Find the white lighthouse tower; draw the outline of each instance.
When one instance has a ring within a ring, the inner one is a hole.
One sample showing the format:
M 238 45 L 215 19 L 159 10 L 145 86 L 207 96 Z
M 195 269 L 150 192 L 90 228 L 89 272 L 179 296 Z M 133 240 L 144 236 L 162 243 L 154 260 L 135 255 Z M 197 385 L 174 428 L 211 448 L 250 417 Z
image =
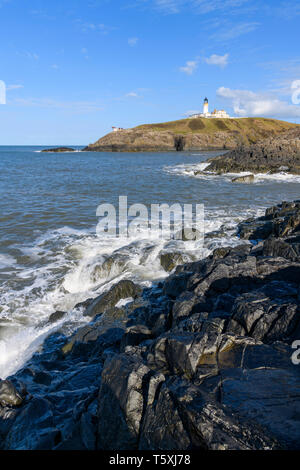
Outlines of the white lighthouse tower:
M 203 114 L 206 115 L 209 113 L 208 102 L 207 96 L 204 100 L 203 109 Z

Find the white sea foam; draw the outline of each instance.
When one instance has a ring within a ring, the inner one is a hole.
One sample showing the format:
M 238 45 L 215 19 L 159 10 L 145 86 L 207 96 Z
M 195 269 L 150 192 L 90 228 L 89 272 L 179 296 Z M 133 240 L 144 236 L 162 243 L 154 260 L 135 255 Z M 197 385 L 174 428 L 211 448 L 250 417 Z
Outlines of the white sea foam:
M 8 281 L 0 287 L 1 308 L 0 315 L 0 377 L 4 378 L 16 372 L 41 346 L 45 338 L 51 333 L 63 329 L 64 334 L 70 334 L 82 324 L 88 321 L 81 310 L 73 310 L 76 304 L 104 292 L 121 279 L 130 279 L 144 286 L 150 286 L 153 281 L 162 280 L 168 275 L 160 263 L 160 252 L 181 251 L 187 261 L 205 257 L 215 248 L 225 244 L 231 246 L 242 242 L 233 236 L 237 223 L 245 217 L 258 214 L 255 210 L 250 208 L 241 213 L 230 209 L 211 208 L 205 215 L 205 232 L 209 233 L 221 229 L 225 234 L 221 237 L 212 235 L 205 243 L 204 247 L 197 241 L 164 240 L 160 238 L 148 239 L 144 232 L 132 238 L 100 238 L 95 235 L 95 227 L 88 231 L 76 230 L 66 227 L 48 231 L 39 237 L 30 245 L 23 245 L 18 247 L 31 261 L 29 265 L 16 269 L 13 281 Z M 58 310 L 68 312 L 58 323 L 48 324 L 49 315 Z M 122 306 L 129 299 L 122 299 L 118 306 Z
M 209 164 L 210 163 L 204 162 L 203 163 L 191 164 L 182 164 L 174 166 L 170 166 L 163 168 L 166 172 L 183 176 L 187 176 L 192 177 L 199 179 L 221 179 L 229 181 L 236 177 L 248 175 L 250 172 L 229 173 L 218 175 L 216 173 L 205 171 Z M 253 184 L 265 182 L 265 181 L 294 183 L 300 183 L 300 175 L 296 175 L 290 174 L 286 172 L 280 172 L 272 174 L 268 173 L 260 173 L 254 174 L 254 180 Z
M 9 255 L 0 254 L 0 269 L 1 269 L 12 266 L 12 265 L 16 264 L 16 259 Z
M 42 150 L 35 150 L 32 152 L 37 153 L 47 153 L 45 154 L 60 153 L 58 152 L 53 151 L 51 152 L 45 152 Z M 59 152 L 62 153 L 75 153 L 82 152 L 82 150 L 80 149 L 74 149 L 73 151 L 69 151 Z

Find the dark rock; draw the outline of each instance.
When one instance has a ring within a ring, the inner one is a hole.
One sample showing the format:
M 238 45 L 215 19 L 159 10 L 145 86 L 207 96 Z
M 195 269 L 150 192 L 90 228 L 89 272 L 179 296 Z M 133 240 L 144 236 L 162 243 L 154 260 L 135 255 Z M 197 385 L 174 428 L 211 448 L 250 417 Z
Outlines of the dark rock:
M 175 239 L 178 240 L 187 241 L 191 241 L 200 240 L 202 237 L 202 235 L 197 229 L 193 228 L 187 228 L 187 227 L 179 231 L 175 234 Z
M 7 381 L 0 381 L 0 449 L 108 450 L 138 450 L 166 451 L 226 449 L 230 450 L 295 449 L 299 448 L 299 367 L 292 362 L 293 342 L 300 336 L 300 267 L 299 252 L 300 234 L 299 219 L 300 201 L 292 203 L 286 202 L 268 209 L 262 218 L 247 221 L 239 229 L 253 242 L 234 247 L 221 247 L 205 259 L 180 265 L 163 283 L 143 290 L 130 281 L 122 281 L 105 293 L 85 305 L 93 319 L 68 338 L 58 333 L 48 336 L 43 346 L 21 370 Z M 123 307 L 116 306 L 120 299 L 130 298 L 136 299 Z
M 179 264 L 183 264 L 184 260 L 184 256 L 180 253 L 173 252 L 171 253 L 161 253 L 160 256 L 160 262 L 165 271 L 171 271 Z
M 103 313 L 107 310 L 113 308 L 117 304 L 119 300 L 132 297 L 132 298 L 136 298 L 142 291 L 141 287 L 128 280 L 121 280 L 116 284 L 107 292 L 97 297 L 88 307 L 85 312 L 85 315 L 88 316 L 93 317 L 99 314 Z
M 172 275 L 165 281 L 164 288 L 164 294 L 170 296 L 171 298 L 175 298 L 182 293 L 186 289 L 189 278 L 191 274 L 192 273 L 179 273 L 181 274 L 176 274 Z
M 239 176 L 232 179 L 232 182 L 235 183 L 253 183 L 254 181 L 254 176 L 253 174 L 249 174 L 247 175 Z
M 151 330 L 149 330 L 146 326 L 142 325 L 134 325 L 136 326 L 128 327 L 122 339 L 120 348 L 123 352 L 127 346 L 132 346 L 139 345 L 140 343 L 153 337 Z
M 53 313 L 52 313 L 49 318 L 48 323 L 55 323 L 63 318 L 66 313 L 67 312 L 57 311 Z
M 44 153 L 56 153 L 71 152 L 75 152 L 75 149 L 66 147 L 55 147 L 57 148 L 45 149 L 41 151 Z
M 300 129 L 297 127 L 275 137 L 270 137 L 252 145 L 248 146 L 243 145 L 229 152 L 224 156 L 210 159 L 210 164 L 205 171 L 210 171 L 228 173 L 233 173 L 248 171 L 255 173 L 275 173 L 288 170 L 289 173 L 300 174 Z
M 146 388 L 151 376 L 149 368 L 136 358 L 123 354 L 112 358 L 105 366 L 102 375 L 102 381 L 99 396 L 99 400 L 98 449 L 104 450 L 133 450 L 138 448 L 138 444 L 141 421 L 145 404 L 144 391 Z
M 19 406 L 22 404 L 23 400 L 19 393 L 17 391 L 12 382 L 11 382 L 7 380 L 0 380 L 0 404 L 2 407 L 9 406 Z
M 265 436 L 263 430 L 238 416 L 232 414 L 230 409 L 219 404 L 207 394 L 198 387 L 194 386 L 188 382 L 175 378 L 162 385 L 157 401 L 152 406 L 148 406 L 143 423 L 139 448 L 143 450 L 156 450 L 165 451 L 183 450 L 188 451 L 193 449 L 202 450 L 234 450 L 267 449 L 276 448 L 276 439 Z

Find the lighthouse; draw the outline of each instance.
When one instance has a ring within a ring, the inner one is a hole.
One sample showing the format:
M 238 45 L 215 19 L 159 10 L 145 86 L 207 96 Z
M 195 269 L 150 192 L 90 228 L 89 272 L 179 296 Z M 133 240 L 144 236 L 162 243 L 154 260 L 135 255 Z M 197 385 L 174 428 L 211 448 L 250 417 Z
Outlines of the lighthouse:
M 203 105 L 203 112 L 201 113 L 196 113 L 189 116 L 189 118 L 203 118 L 210 119 L 214 118 L 223 119 L 229 119 L 232 117 L 224 110 L 219 110 L 215 109 L 212 113 L 209 112 L 208 99 L 209 98 L 205 97 Z
M 208 101 L 207 96 L 204 100 L 203 111 L 203 113 L 204 115 L 208 114 L 209 111 L 208 106 Z

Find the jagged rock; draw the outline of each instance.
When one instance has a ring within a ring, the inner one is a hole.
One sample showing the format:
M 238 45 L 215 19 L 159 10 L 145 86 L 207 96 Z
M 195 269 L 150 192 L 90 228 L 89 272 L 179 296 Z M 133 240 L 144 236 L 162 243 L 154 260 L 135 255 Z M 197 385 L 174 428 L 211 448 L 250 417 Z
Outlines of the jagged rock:
M 132 450 L 137 449 L 141 422 L 144 406 L 144 395 L 147 384 L 150 389 L 149 381 L 152 374 L 148 367 L 136 358 L 125 354 L 122 354 L 112 358 L 109 362 L 105 364 L 102 374 L 102 381 L 99 396 L 99 402 L 98 445 L 98 449 L 107 450 Z
M 252 174 L 248 174 L 250 175 L 239 176 L 232 179 L 232 182 L 237 183 L 253 183 L 254 181 L 254 175 Z
M 276 448 L 276 439 L 265 436 L 263 430 L 231 413 L 231 409 L 220 405 L 205 392 L 186 381 L 176 378 L 168 381 L 162 385 L 157 401 L 154 406 L 147 408 L 143 423 L 139 449 L 144 450 L 167 450 L 167 451 L 196 449 L 201 450 L 234 450 L 267 449 Z
M 188 280 L 191 274 L 187 273 L 182 273 L 178 274 L 175 274 L 167 279 L 164 285 L 164 294 L 169 296 L 172 298 L 174 298 L 181 294 L 185 290 L 187 286 Z
M 67 312 L 57 311 L 53 313 L 52 313 L 49 318 L 48 323 L 55 323 L 63 318 L 66 313 Z
M 287 170 L 281 168 L 288 168 L 289 173 L 300 174 L 300 128 L 297 127 L 275 137 L 270 137 L 252 145 L 248 146 L 243 145 L 227 153 L 225 156 L 217 157 L 210 159 L 210 164 L 205 170 L 210 171 L 228 173 L 235 173 L 247 171 L 255 173 L 275 173 Z
M 269 239 L 264 242 L 263 247 L 263 255 L 271 257 L 281 257 L 293 261 L 300 261 L 300 243 L 298 237 L 297 238 L 281 239 Z
M 0 404 L 2 407 L 9 406 L 19 406 L 22 404 L 23 400 L 21 396 L 17 391 L 12 382 L 5 380 L 4 381 L 0 379 Z
M 171 253 L 161 253 L 160 256 L 160 262 L 165 271 L 171 271 L 179 264 L 183 264 L 184 260 L 184 256 L 180 253 L 173 252 Z
M 123 338 L 122 336 L 122 339 L 120 348 L 122 352 L 123 351 L 125 350 L 127 346 L 133 346 L 138 345 L 142 342 L 153 337 L 151 330 L 145 326 L 143 325 L 135 325 L 130 327 L 125 331 Z
M 273 299 L 268 292 L 268 287 L 260 290 L 244 294 L 236 299 L 232 309 L 232 318 L 229 323 L 227 331 L 231 331 L 235 334 L 249 336 L 265 342 L 273 342 L 279 340 L 283 340 L 287 341 L 296 328 L 299 320 L 299 312 L 296 299 L 291 298 L 281 299 L 278 297 Z M 286 283 L 282 283 L 282 289 L 287 288 Z
M 129 298 L 135 298 L 141 293 L 142 289 L 136 284 L 129 280 L 121 280 L 116 284 L 107 292 L 97 297 L 88 307 L 85 312 L 85 315 L 88 316 L 93 317 L 101 313 L 103 313 L 107 310 L 112 308 L 116 305 L 119 300 Z

